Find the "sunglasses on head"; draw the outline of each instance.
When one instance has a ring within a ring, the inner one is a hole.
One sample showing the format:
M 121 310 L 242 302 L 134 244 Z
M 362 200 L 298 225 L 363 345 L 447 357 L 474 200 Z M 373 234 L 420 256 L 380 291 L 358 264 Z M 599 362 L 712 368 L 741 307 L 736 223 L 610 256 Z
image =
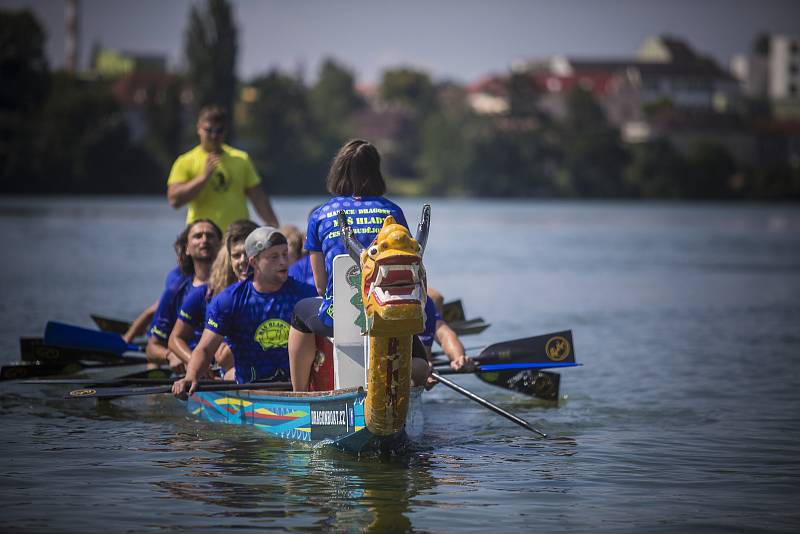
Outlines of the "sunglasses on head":
M 222 127 L 203 127 L 202 130 L 209 134 L 214 135 L 220 135 L 224 133 L 226 128 Z

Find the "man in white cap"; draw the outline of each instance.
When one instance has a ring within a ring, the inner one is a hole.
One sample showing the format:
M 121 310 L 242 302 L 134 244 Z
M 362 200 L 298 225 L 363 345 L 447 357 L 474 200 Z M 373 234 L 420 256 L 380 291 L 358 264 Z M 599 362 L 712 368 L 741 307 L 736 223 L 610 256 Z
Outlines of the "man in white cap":
M 224 337 L 234 356 L 234 378 L 239 384 L 259 380 L 289 380 L 289 370 L 287 344 L 289 330 L 295 304 L 302 299 L 317 294 L 312 286 L 298 282 L 288 277 L 288 251 L 286 237 L 275 228 L 266 226 L 255 229 L 245 240 L 245 252 L 252 270 L 252 276 L 225 289 L 209 303 L 206 314 L 205 328 L 197 345 L 193 351 L 185 377 L 173 383 L 173 393 L 180 398 L 197 390 L 198 377 L 203 375 Z

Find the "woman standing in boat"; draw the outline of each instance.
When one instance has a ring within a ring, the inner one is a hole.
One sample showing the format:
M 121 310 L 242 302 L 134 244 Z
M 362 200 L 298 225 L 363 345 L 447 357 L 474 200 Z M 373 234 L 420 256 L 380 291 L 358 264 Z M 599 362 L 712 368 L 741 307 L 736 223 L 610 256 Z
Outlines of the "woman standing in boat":
M 344 210 L 355 237 L 365 248 L 369 246 L 380 231 L 385 218 L 390 215 L 400 224 L 408 228 L 406 219 L 400 207 L 383 196 L 386 190 L 386 185 L 380 169 L 380 156 L 374 145 L 357 138 L 348 142 L 339 150 L 331 166 L 327 179 L 327 190 L 333 197 L 309 215 L 305 247 L 309 252 L 311 265 L 317 290 L 320 296 L 302 300 L 296 305 L 289 337 L 289 354 L 292 385 L 295 391 L 307 391 L 310 372 L 316 353 L 315 335 L 332 337 L 334 314 L 332 304 L 333 292 L 332 269 L 333 260 L 338 254 L 347 254 L 336 216 L 340 210 Z M 425 384 L 429 369 L 422 345 L 415 337 L 414 361 L 412 365 L 412 375 L 415 384 Z

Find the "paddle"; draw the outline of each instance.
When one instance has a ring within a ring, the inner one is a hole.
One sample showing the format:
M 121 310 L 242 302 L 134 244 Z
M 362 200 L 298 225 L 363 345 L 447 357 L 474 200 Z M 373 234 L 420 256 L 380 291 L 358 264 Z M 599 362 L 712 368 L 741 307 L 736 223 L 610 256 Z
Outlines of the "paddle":
M 89 315 L 101 331 L 115 333 L 121 335 L 125 334 L 131 326 L 130 322 L 109 318 L 93 314 Z
M 489 409 L 524 428 L 538 434 L 543 437 L 547 438 L 547 435 L 532 426 L 526 421 L 508 412 L 466 389 L 434 372 L 431 376 L 444 385 Z
M 455 333 L 460 336 L 472 335 L 480 333 L 487 329 L 491 324 L 484 322 L 482 318 L 477 318 L 467 321 L 456 321 L 448 324 Z
M 454 301 L 443 303 L 441 315 L 443 320 L 448 323 L 464 321 L 465 319 L 465 314 L 461 300 L 459 299 Z
M 471 356 L 471 360 L 477 365 L 473 372 L 483 381 L 495 386 L 549 400 L 558 400 L 560 378 L 558 374 L 540 371 L 540 369 L 559 367 L 568 367 L 580 365 L 575 363 L 571 331 L 562 331 L 544 335 L 496 343 L 486 347 L 478 356 Z M 434 358 L 435 370 L 443 374 L 450 374 L 456 372 L 445 366 L 448 359 L 438 356 Z
M 103 386 L 124 386 L 137 384 L 158 385 L 172 384 L 176 379 L 171 376 L 171 371 L 162 369 L 151 369 L 140 372 L 124 375 L 114 379 L 105 379 L 93 380 L 87 377 L 55 379 L 34 379 L 22 380 L 20 384 L 47 385 L 81 385 L 82 387 Z
M 116 387 L 94 388 L 82 388 L 71 391 L 65 395 L 65 399 L 94 398 L 98 399 L 157 394 L 171 393 L 173 384 L 165 385 L 141 387 Z M 241 384 L 221 383 L 215 380 L 213 383 L 207 384 L 200 383 L 197 391 L 227 391 L 250 390 L 278 390 L 291 391 L 291 382 L 279 382 L 257 383 Z
M 519 370 L 476 373 L 479 379 L 494 386 L 549 401 L 559 401 L 560 376 L 558 373 L 529 369 L 527 370 Z
M 99 351 L 90 349 L 79 349 L 45 344 L 42 338 L 21 337 L 20 345 L 21 360 L 31 362 L 69 363 L 81 361 L 96 361 L 110 364 L 128 360 L 132 363 L 141 363 L 146 361 L 146 356 L 137 354 L 128 354 L 123 356 L 110 352 Z
M 473 363 L 483 365 L 485 371 L 494 370 L 508 370 L 514 367 L 489 368 L 488 365 L 506 365 L 523 364 L 520 368 L 530 368 L 529 363 L 553 364 L 552 367 L 565 366 L 559 364 L 575 364 L 571 331 L 567 330 L 543 335 L 495 343 L 485 348 L 476 356 L 470 356 Z M 447 363 L 447 359 L 437 355 L 433 363 Z
M 66 362 L 62 361 L 40 362 L 24 362 L 8 364 L 0 368 L 0 380 L 20 380 L 38 377 L 42 377 L 58 375 L 71 375 L 87 369 L 93 369 L 114 367 L 118 367 L 141 364 L 142 360 L 121 359 L 114 363 L 100 364 L 86 364 L 79 361 Z
M 70 348 L 85 349 L 103 352 L 108 352 L 120 355 L 129 351 L 141 351 L 142 349 L 139 345 L 126 343 L 119 334 L 103 332 L 58 322 L 50 321 L 46 326 L 44 344 Z
M 46 385 L 80 385 L 81 389 L 94 388 L 115 389 L 124 388 L 130 386 L 170 386 L 181 377 L 173 377 L 161 378 L 155 377 L 151 378 L 145 377 L 138 378 L 132 377 L 122 377 L 117 379 L 99 380 L 93 381 L 85 379 L 81 380 L 73 379 L 40 379 L 26 380 L 19 383 L 23 384 Z M 208 385 L 238 385 L 233 381 L 207 380 L 203 380 L 198 383 Z
M 109 317 L 104 317 L 101 315 L 97 315 L 90 313 L 89 315 L 97 326 L 101 330 L 104 332 L 109 332 L 121 335 L 128 331 L 131 326 L 131 323 L 127 321 L 122 321 L 119 319 L 112 319 Z
M 20 364 L 11 364 L 0 367 L 0 380 L 19 380 L 36 377 L 57 375 L 72 374 L 76 373 L 83 369 L 83 365 L 77 362 L 64 364 L 60 363 L 32 364 L 28 363 Z

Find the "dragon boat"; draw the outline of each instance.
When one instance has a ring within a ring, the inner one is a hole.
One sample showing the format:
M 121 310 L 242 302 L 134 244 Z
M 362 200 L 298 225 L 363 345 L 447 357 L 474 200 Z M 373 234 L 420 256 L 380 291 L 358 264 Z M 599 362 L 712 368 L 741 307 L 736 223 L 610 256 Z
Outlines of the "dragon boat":
M 405 426 L 411 397 L 411 358 L 412 336 L 423 331 L 426 282 L 422 261 L 430 222 L 430 206 L 425 204 L 415 238 L 391 216 L 387 217 L 375 240 L 366 250 L 355 238 L 345 214 L 340 212 L 337 220 L 348 254 L 337 256 L 333 263 L 333 289 L 336 314 L 333 340 L 317 336 L 317 354 L 312 368 L 309 392 L 274 391 L 257 389 L 210 391 L 201 389 L 188 399 L 187 408 L 192 415 L 214 422 L 251 426 L 276 438 L 331 446 L 353 452 L 400 447 L 406 440 Z

